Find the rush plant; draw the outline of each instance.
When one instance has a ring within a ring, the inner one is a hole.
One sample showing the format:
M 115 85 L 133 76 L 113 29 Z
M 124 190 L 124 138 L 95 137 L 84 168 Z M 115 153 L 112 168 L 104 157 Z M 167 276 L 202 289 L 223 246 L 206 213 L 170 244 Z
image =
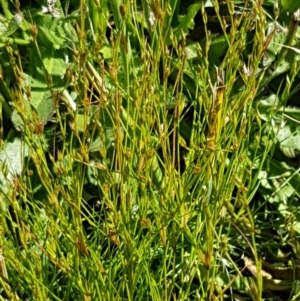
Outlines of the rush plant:
M 299 5 L 294 1 L 209 1 L 151 0 L 147 1 L 111 0 L 62 0 L 32 1 L 27 7 L 24 2 L 0 0 L 2 10 L 0 16 L 0 137 L 1 141 L 0 156 L 0 300 L 230 300 L 297 300 L 299 293 L 299 172 L 300 119 L 299 102 Z

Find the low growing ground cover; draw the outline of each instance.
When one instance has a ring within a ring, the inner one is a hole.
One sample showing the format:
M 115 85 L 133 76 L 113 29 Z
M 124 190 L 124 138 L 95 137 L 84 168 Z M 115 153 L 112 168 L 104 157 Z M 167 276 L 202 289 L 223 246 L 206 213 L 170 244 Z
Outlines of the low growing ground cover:
M 300 4 L 293 0 L 228 0 L 224 1 L 136 0 L 57 0 L 37 1 L 0 0 L 0 211 L 0 300 L 165 300 L 300 300 L 300 262 L 299 161 L 300 139 L 299 81 L 300 37 Z

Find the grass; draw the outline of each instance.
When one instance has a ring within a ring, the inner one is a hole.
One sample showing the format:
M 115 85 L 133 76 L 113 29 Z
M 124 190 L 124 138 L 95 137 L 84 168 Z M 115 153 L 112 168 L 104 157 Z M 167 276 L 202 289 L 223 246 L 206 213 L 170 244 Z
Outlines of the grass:
M 187 5 L 176 0 L 147 2 L 114 0 L 95 2 L 80 1 L 57 1 L 56 8 L 62 16 L 56 20 L 51 14 L 35 14 L 36 5 L 25 8 L 6 4 L 2 0 L 4 34 L 0 35 L 2 73 L 0 85 L 3 137 L 1 154 L 1 256 L 0 264 L 1 300 L 253 300 L 297 300 L 298 293 L 299 215 L 297 207 L 299 199 L 299 165 L 297 160 L 299 127 L 299 109 L 288 104 L 299 91 L 299 36 L 297 11 L 289 16 L 285 14 L 286 6 L 270 14 L 273 3 L 264 5 L 259 1 L 227 1 L 227 5 L 191 2 Z M 24 11 L 24 21 L 11 31 L 13 20 L 10 15 L 19 10 Z M 289 274 L 278 279 L 278 267 Z M 203 38 L 194 40 L 191 36 L 202 32 Z

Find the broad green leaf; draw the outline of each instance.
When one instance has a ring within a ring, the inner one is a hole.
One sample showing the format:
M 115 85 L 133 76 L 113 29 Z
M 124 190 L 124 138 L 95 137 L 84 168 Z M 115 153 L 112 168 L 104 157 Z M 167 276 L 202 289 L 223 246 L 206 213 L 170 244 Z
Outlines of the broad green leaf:
M 27 120 L 33 119 L 31 105 L 35 110 L 38 114 L 39 122 L 46 124 L 50 119 L 55 111 L 55 107 L 53 99 L 50 91 L 45 90 L 45 91 L 42 90 L 38 91 L 31 91 L 31 96 L 30 101 L 24 98 L 25 107 L 25 111 L 21 113 L 23 113 Z M 12 121 L 14 125 L 17 129 L 22 130 L 24 126 L 23 120 L 17 111 L 13 111 L 12 117 Z
M 9 25 L 5 34 L 6 37 L 7 35 L 7 37 L 11 35 L 19 28 L 22 21 L 22 17 L 21 16 L 17 14 L 18 15 L 16 15 L 10 20 Z
M 264 0 L 263 4 L 269 6 L 274 6 L 277 2 L 278 4 L 278 0 Z M 240 4 L 244 3 L 241 1 L 235 1 L 240 3 L 238 4 Z
M 283 44 L 284 44 L 286 37 L 286 33 L 281 31 L 279 32 L 276 31 L 272 39 L 272 41 L 267 49 L 266 54 L 263 60 L 262 61 L 262 65 L 264 66 L 268 66 L 277 59 L 275 58 L 281 49 Z M 274 29 L 273 26 L 270 25 L 269 30 L 271 33 Z
M 279 46 L 284 47 L 293 51 L 297 53 L 298 54 L 300 54 L 300 49 L 299 49 L 295 47 L 288 46 L 283 44 L 278 44 Z
M 66 48 L 69 44 L 73 43 L 78 42 L 78 37 L 76 32 L 72 25 L 71 26 L 69 18 L 58 19 L 54 18 L 49 14 L 44 15 L 39 15 L 35 17 L 35 21 L 38 27 L 38 34 L 39 44 L 46 46 L 52 45 L 56 49 Z
M 24 115 L 28 119 L 32 118 L 32 110 L 31 105 L 36 111 L 40 122 L 45 124 L 49 121 L 53 114 L 55 109 L 54 103 L 51 91 L 49 89 L 49 83 L 46 82 L 45 76 L 40 60 L 36 51 L 32 50 L 31 49 L 29 58 L 31 62 L 30 69 L 30 75 L 24 74 L 25 81 L 24 82 L 26 86 L 30 87 L 31 91 L 30 99 L 24 99 L 26 109 Z M 69 64 L 65 63 L 63 59 L 59 57 L 62 53 L 58 51 L 54 51 L 52 47 L 47 48 L 49 49 L 41 49 L 41 55 L 43 59 L 43 64 L 45 69 L 52 79 L 53 88 L 58 89 L 63 89 L 66 81 L 63 77 Z M 12 121 L 17 129 L 22 129 L 24 125 L 23 120 L 16 111 L 13 112 Z
M 114 132 L 112 127 L 105 127 L 104 132 L 105 130 L 105 141 L 102 140 L 100 136 L 97 136 L 95 140 L 91 143 L 89 150 L 91 152 L 97 152 L 110 149 L 113 145 L 115 140 L 114 136 Z
M 280 201 L 286 203 L 290 197 L 294 194 L 294 190 L 291 186 L 287 185 L 282 186 L 281 188 L 276 194 L 279 200 Z
M 299 125 L 300 125 L 300 110 L 299 108 L 295 108 L 287 107 L 282 109 L 284 116 L 288 119 L 289 123 L 293 123 Z
M 224 288 L 225 287 L 227 286 L 230 281 L 233 281 L 231 285 L 232 288 L 239 291 L 239 292 L 243 292 L 247 291 L 247 281 L 245 281 L 245 278 L 241 277 L 235 277 L 235 281 L 232 276 L 229 275 L 224 272 L 221 272 L 216 278 L 215 280 L 218 285 Z
M 297 232 L 299 235 L 300 233 L 300 222 L 296 222 L 290 227 Z
M 205 7 L 213 7 L 214 5 L 212 0 L 206 0 L 204 6 Z
M 52 45 L 55 49 L 59 49 L 64 47 L 65 45 L 65 40 L 58 36 L 56 36 L 55 32 L 51 31 L 48 29 L 41 26 L 39 28 L 39 34 L 38 34 L 40 45 L 43 45 L 52 44 Z
M 287 12 L 293 13 L 298 9 L 300 8 L 300 3 L 299 1 L 291 0 L 281 0 L 280 2 L 281 6 L 284 11 L 289 11 Z
M 86 116 L 83 114 L 77 114 L 75 118 L 76 131 L 77 130 L 79 132 L 83 132 L 85 131 L 87 127 L 87 122 L 88 124 Z M 92 145 L 94 142 L 93 140 L 93 142 Z
M 156 154 L 150 159 L 151 161 L 151 166 L 153 181 L 157 188 L 160 189 L 164 189 L 165 185 L 165 179 L 164 174 L 159 164 L 158 159 Z
M 259 106 L 258 106 L 260 118 L 263 120 L 268 121 L 272 118 L 273 118 L 275 113 L 274 113 L 279 104 L 279 100 L 278 96 L 274 94 L 270 94 L 270 95 L 266 97 L 261 99 L 259 102 Z M 282 114 L 280 112 L 279 117 L 280 119 Z
M 43 60 L 44 66 L 48 73 L 53 76 L 57 76 L 61 78 L 63 77 L 65 73 L 68 66 L 68 65 L 62 58 L 56 57 L 52 56 L 54 57 L 45 57 Z M 55 56 L 55 53 L 54 54 Z
M 37 91 L 33 91 L 31 94 L 31 103 L 38 113 L 39 121 L 45 124 L 49 121 L 53 114 L 55 110 L 55 107 L 51 92 L 49 91 L 43 92 Z
M 191 44 L 185 47 L 185 52 L 187 59 L 194 59 L 198 57 L 199 55 L 199 50 L 198 52 L 199 45 L 198 43 L 195 43 Z
M 67 68 L 70 67 L 70 64 L 66 63 L 63 58 L 63 51 L 55 50 L 50 45 L 49 47 L 40 49 L 41 60 L 38 52 L 33 49 L 30 50 L 29 54 L 30 66 L 28 71 L 29 75 L 25 75 L 25 79 L 26 85 L 32 88 L 45 88 L 49 86 L 49 82 L 47 82 L 45 76 L 45 72 L 43 68 L 41 62 L 42 58 L 43 65 L 46 70 L 51 77 L 52 81 L 52 86 L 56 89 L 65 87 L 66 79 L 63 78 Z
M 112 57 L 112 48 L 110 46 L 106 45 L 105 45 L 100 49 L 100 53 L 104 56 L 102 57 L 107 60 L 107 59 L 111 59 Z
M 202 5 L 201 3 L 194 3 L 196 4 L 192 4 L 188 9 L 187 14 L 183 16 L 179 16 L 179 25 L 174 29 L 173 33 L 177 39 L 178 40 L 180 40 L 182 34 L 185 35 L 187 35 L 189 30 L 194 28 L 194 19 L 199 10 L 201 9 Z M 168 44 L 172 41 L 170 40 L 169 40 Z
M 294 132 L 292 132 L 290 126 L 287 125 L 280 129 L 277 135 L 277 138 L 281 146 L 286 147 L 291 149 L 295 149 L 300 150 L 300 127 L 296 128 Z
M 218 65 L 218 62 L 222 55 L 223 56 L 224 55 L 228 47 L 228 43 L 226 38 L 225 35 L 220 36 L 216 35 L 211 37 L 211 44 L 208 55 L 209 55 L 209 59 L 212 65 L 214 64 Z
M 63 29 L 66 36 L 66 39 L 71 42 L 75 42 L 74 43 L 78 42 L 78 38 L 77 33 L 73 26 L 72 26 L 68 20 L 67 18 L 65 21 L 61 21 L 60 26 L 58 28 L 59 31 L 62 35 L 62 31 Z
M 265 76 L 264 77 L 261 82 L 260 84 L 260 88 L 258 89 L 261 89 L 267 86 L 273 79 L 282 74 L 286 72 L 291 68 L 291 64 L 289 62 L 283 61 L 282 62 L 277 68 L 276 68 L 274 72 L 271 73 L 271 75 Z
M 300 222 L 296 220 L 293 222 L 290 218 L 293 214 L 291 210 L 291 206 L 286 205 L 285 203 L 281 202 L 278 206 L 278 212 L 284 217 L 286 221 L 290 220 L 292 222 L 287 224 L 286 226 L 290 229 L 292 229 L 295 230 L 299 235 L 300 231 Z
M 7 28 L 0 20 L 0 37 L 2 37 L 6 35 Z
M 1 189 L 4 193 L 8 192 L 12 184 L 14 177 L 18 176 L 22 173 L 23 167 L 24 158 L 29 155 L 29 148 L 20 138 L 16 137 L 12 142 L 8 142 L 4 144 L 4 145 L 0 150 L 0 185 Z
M 16 110 L 13 110 L 12 117 L 11 115 L 11 120 L 17 130 L 24 130 L 24 123 L 22 118 Z M 30 105 L 29 101 L 25 98 L 24 99 L 24 107 L 23 116 L 30 120 L 32 119 L 32 114 Z
M 270 168 L 268 176 L 276 178 L 277 177 L 283 177 L 283 175 L 287 175 L 287 172 L 289 172 L 289 177 L 294 170 L 293 168 L 289 167 L 285 164 L 281 162 L 279 162 L 273 158 L 270 162 Z M 299 193 L 300 191 L 300 175 L 296 173 L 289 179 L 289 185 L 293 188 L 295 192 Z

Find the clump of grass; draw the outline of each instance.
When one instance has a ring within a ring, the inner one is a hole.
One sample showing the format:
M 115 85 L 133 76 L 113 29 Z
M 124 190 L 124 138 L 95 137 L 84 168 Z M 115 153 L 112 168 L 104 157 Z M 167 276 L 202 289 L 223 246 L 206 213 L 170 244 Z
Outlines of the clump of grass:
M 112 1 L 100 1 L 101 6 L 81 0 L 79 5 L 65 22 L 77 29 L 78 39 L 70 41 L 62 34 L 60 23 L 51 24 L 68 46 L 51 36 L 52 49 L 49 61 L 64 70 L 62 86 L 56 81 L 59 71 L 51 69 L 43 56 L 47 51 L 33 24 L 28 23 L 30 31 L 23 30 L 31 44 L 29 67 L 16 43 L 3 47 L 12 64 L 12 71 L 16 80 L 14 84 L 3 83 L 1 92 L 17 116 L 11 119 L 18 134 L 10 124 L 10 132 L 13 137 L 20 136 L 25 145 L 15 151 L 21 155 L 23 168 L 18 175 L 3 171 L 4 177 L 9 181 L 2 190 L 1 247 L 1 298 L 12 300 L 194 300 L 223 300 L 242 297 L 235 294 L 248 294 L 254 300 L 261 300 L 266 286 L 261 256 L 263 249 L 260 244 L 270 244 L 265 230 L 269 223 L 260 217 L 264 201 L 253 202 L 261 185 L 262 173 L 270 163 L 276 138 L 270 125 L 277 111 L 271 111 L 269 120 L 263 121 L 258 100 L 271 81 L 265 75 L 273 66 L 261 67 L 268 48 L 266 30 L 270 22 L 261 3 L 255 2 L 240 7 L 228 0 L 226 18 L 217 1 L 213 4 L 214 16 L 209 15 L 203 4 L 191 4 L 186 11 L 175 0 L 147 3 Z M 43 113 L 33 102 L 23 74 L 34 72 L 32 57 L 37 55 L 45 90 L 50 91 L 54 111 Z M 196 17 L 201 17 L 205 39 L 191 42 L 189 35 Z M 293 56 L 288 76 L 290 85 L 279 92 L 288 97 L 299 68 Z M 245 263 L 243 253 L 252 258 L 248 262 L 255 277 L 244 277 Z M 219 21 L 219 35 L 210 34 L 211 19 Z M 67 53 L 71 63 L 63 65 L 60 58 Z M 38 24 L 38 30 L 43 30 L 43 22 Z M 185 17 L 176 16 L 184 10 Z

